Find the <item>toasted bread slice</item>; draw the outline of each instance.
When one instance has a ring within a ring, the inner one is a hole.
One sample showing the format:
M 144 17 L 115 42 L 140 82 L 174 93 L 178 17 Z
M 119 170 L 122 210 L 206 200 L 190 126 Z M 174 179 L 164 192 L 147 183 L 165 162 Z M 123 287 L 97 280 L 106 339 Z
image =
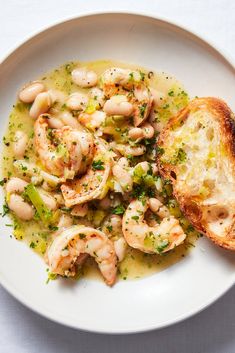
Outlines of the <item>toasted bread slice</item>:
M 178 113 L 178 115 L 172 118 L 159 136 L 159 146 L 162 153 L 158 158 L 159 169 L 162 176 L 172 181 L 174 195 L 178 201 L 183 212 L 188 218 L 197 230 L 203 233 L 211 239 L 217 244 L 228 249 L 235 250 L 235 126 L 234 115 L 226 104 L 221 100 L 214 98 L 198 98 L 190 102 L 188 106 Z

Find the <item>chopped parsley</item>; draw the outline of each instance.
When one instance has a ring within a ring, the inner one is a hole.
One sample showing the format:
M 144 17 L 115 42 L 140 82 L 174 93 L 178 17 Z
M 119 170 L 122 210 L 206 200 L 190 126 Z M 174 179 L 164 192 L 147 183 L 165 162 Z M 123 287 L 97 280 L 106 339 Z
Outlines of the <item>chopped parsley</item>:
M 185 151 L 181 148 L 179 148 L 174 155 L 172 160 L 171 163 L 172 164 L 174 165 L 182 163 L 186 161 L 187 157 L 187 155 Z
M 157 155 L 161 155 L 164 154 L 165 150 L 162 148 L 158 146 L 156 146 L 156 151 Z
M 174 95 L 174 90 L 170 90 L 168 93 L 168 96 L 173 97 Z
M 67 212 L 71 212 L 72 208 L 65 207 L 61 207 L 61 211 Z
M 81 233 L 79 233 L 79 238 L 81 239 L 83 239 L 87 236 L 85 234 Z
M 116 206 L 113 210 L 112 212 L 113 214 L 120 215 L 124 214 L 125 210 L 124 206 L 120 204 L 121 205 Z
M 49 272 L 48 273 L 48 277 L 46 283 L 47 284 L 48 284 L 50 280 L 55 280 L 57 278 L 57 274 Z
M 5 184 L 6 180 L 5 178 L 1 180 L 0 181 L 0 186 L 3 186 Z
M 92 169 L 95 170 L 102 170 L 106 169 L 104 167 L 104 162 L 100 160 L 95 160 L 97 161 L 93 161 L 92 165 Z
M 29 247 L 34 249 L 36 246 L 36 244 L 32 241 L 29 246 L 31 246 Z
M 139 216 L 132 216 L 131 219 L 136 220 L 136 221 L 139 220 Z
M 141 200 L 141 201 L 145 199 L 145 197 L 155 197 L 155 192 L 154 188 L 149 187 L 144 183 L 140 183 L 142 184 L 137 185 L 139 184 L 135 185 L 135 186 L 131 194 L 132 197 Z
M 134 81 L 134 74 L 132 71 L 129 75 L 129 81 Z
M 169 245 L 169 241 L 166 239 L 164 240 L 162 240 L 156 247 L 156 252 L 158 253 L 162 253 L 167 247 Z
M 141 79 L 141 81 L 144 81 L 145 79 L 145 73 L 141 71 L 139 71 Z
M 143 119 L 144 117 L 147 106 L 147 103 L 145 103 L 140 106 L 139 107 L 140 114 Z
M 4 204 L 3 207 L 2 217 L 3 217 L 7 214 L 9 213 L 9 208 L 7 204 Z
M 57 226 L 49 225 L 48 227 L 50 231 L 57 231 L 59 228 Z

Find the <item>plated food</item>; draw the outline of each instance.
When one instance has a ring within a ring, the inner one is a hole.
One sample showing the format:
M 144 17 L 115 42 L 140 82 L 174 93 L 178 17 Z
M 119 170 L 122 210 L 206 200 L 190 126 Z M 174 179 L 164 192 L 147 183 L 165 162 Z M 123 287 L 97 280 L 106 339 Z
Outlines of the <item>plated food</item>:
M 114 285 L 118 276 L 123 279 L 138 277 L 165 267 L 184 257 L 188 249 L 203 232 L 221 246 L 234 250 L 233 220 L 234 184 L 233 149 L 234 125 L 232 113 L 223 101 L 213 98 L 195 99 L 190 102 L 188 95 L 182 85 L 174 78 L 164 73 L 157 73 L 129 65 L 107 61 L 87 63 L 68 63 L 39 79 L 29 83 L 20 90 L 17 101 L 10 116 L 9 127 L 4 139 L 5 149 L 3 159 L 4 187 L 6 191 L 5 213 L 9 211 L 14 221 L 14 234 L 17 239 L 25 239 L 29 246 L 43 256 L 49 268 L 49 279 L 59 276 L 72 277 L 82 273 L 83 268 L 94 268 L 95 261 L 107 285 Z

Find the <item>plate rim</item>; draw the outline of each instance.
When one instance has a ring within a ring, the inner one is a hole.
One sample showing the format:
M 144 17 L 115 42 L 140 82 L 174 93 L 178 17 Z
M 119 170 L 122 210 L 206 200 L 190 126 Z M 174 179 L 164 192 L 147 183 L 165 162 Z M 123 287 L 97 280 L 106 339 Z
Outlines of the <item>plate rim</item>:
M 62 18 L 57 21 L 53 21 L 49 24 L 42 27 L 32 32 L 21 40 L 17 41 L 7 52 L 0 57 L 0 67 L 19 49 L 44 33 L 66 23 L 81 19 L 82 18 L 106 15 L 119 15 L 140 17 L 155 20 L 164 24 L 172 26 L 191 36 L 211 49 L 235 71 L 235 60 L 227 53 L 225 49 L 222 49 L 204 35 L 199 34 L 195 31 L 191 30 L 189 26 L 181 25 L 178 21 L 172 20 L 166 17 L 153 14 L 147 11 L 119 10 L 102 10 L 90 11 L 82 11 L 81 13 L 75 15 Z M 130 334 L 148 332 L 168 327 L 177 323 L 179 323 L 201 312 L 208 307 L 213 304 L 233 287 L 235 283 L 235 276 L 226 287 L 216 293 L 214 297 L 204 303 L 199 307 L 177 317 L 173 320 L 168 321 L 156 326 L 150 325 L 141 328 L 127 329 L 122 330 L 118 329 L 110 330 L 98 328 L 80 327 L 72 323 L 66 317 L 55 317 L 55 315 L 43 309 L 41 310 L 36 307 L 33 302 L 24 299 L 24 298 L 7 279 L 5 276 L 0 273 L 0 285 L 15 299 L 29 309 L 43 317 L 61 325 L 86 332 L 104 334 L 110 334 L 114 335 L 125 334 Z

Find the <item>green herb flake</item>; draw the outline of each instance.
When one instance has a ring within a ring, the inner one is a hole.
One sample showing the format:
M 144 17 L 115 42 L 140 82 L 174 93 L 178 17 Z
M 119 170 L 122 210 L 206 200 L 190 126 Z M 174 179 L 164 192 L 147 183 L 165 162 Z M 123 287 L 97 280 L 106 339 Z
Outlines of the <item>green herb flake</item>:
M 129 75 L 129 81 L 134 81 L 134 74 L 132 71 Z
M 5 178 L 1 180 L 0 181 L 0 186 L 3 186 L 5 184 L 6 180 Z
M 145 73 L 141 71 L 139 71 L 141 79 L 141 81 L 144 81 L 145 79 Z
M 3 217 L 7 214 L 8 214 L 10 210 L 9 209 L 8 205 L 7 204 L 3 204 L 3 208 L 2 217 Z
M 37 245 L 33 242 L 31 242 L 29 246 L 31 246 L 29 247 L 34 249 L 36 246 Z
M 139 107 L 139 111 L 142 118 L 144 118 L 145 112 L 147 107 L 147 103 L 145 103 L 140 106 Z
M 92 169 L 95 170 L 102 170 L 106 169 L 104 167 L 104 162 L 100 160 L 95 160 L 97 161 L 93 161 L 92 165 Z
M 113 214 L 120 215 L 124 214 L 125 210 L 124 206 L 120 204 L 121 205 L 116 206 L 113 210 L 112 212 Z
M 135 220 L 135 221 L 139 220 L 139 216 L 132 216 L 131 219 Z
M 157 155 L 161 155 L 164 154 L 165 150 L 159 146 L 158 147 L 157 145 L 156 150 Z
M 169 242 L 166 238 L 165 240 L 162 240 L 156 247 L 156 252 L 160 254 L 166 249 L 169 244 Z
M 57 274 L 49 272 L 48 273 L 48 277 L 46 283 L 47 284 L 48 284 L 50 280 L 55 280 L 57 278 Z
M 49 225 L 48 227 L 50 231 L 57 231 L 59 228 L 57 226 Z
M 81 233 L 79 233 L 79 238 L 81 239 L 83 239 L 87 236 L 85 234 Z
M 170 90 L 168 93 L 168 96 L 173 97 L 174 95 L 174 90 Z

